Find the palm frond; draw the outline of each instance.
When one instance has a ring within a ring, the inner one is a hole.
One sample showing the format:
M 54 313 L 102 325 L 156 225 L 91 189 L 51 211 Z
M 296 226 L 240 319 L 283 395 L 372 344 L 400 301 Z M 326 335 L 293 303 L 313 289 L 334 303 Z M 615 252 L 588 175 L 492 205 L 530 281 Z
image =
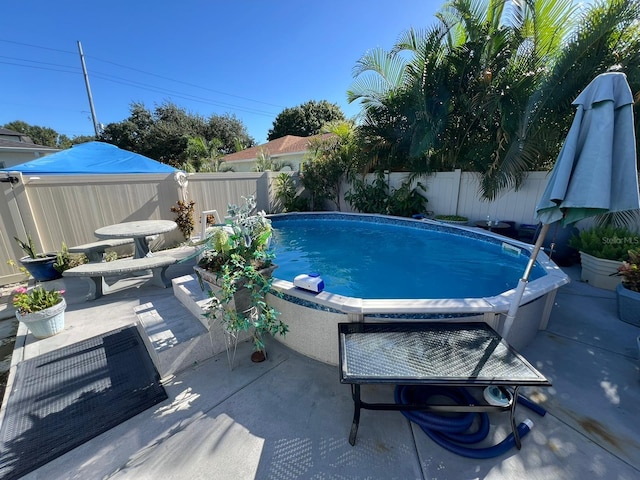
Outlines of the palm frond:
M 405 78 L 406 62 L 404 58 L 381 48 L 377 48 L 369 51 L 359 59 L 353 70 L 353 74 L 356 79 L 347 92 L 348 101 L 362 100 L 363 105 L 377 104 L 390 92 L 402 87 Z

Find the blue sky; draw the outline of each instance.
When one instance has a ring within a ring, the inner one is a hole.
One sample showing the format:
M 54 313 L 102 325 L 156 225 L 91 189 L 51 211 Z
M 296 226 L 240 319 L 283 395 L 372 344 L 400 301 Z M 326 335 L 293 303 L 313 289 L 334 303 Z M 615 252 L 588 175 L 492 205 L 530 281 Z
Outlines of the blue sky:
M 360 106 L 346 102 L 346 92 L 353 81 L 352 70 L 359 58 L 369 49 L 381 47 L 389 50 L 404 29 L 430 27 L 435 21 L 434 15 L 444 2 L 425 0 L 329 0 L 314 2 L 288 0 L 176 1 L 158 0 L 154 2 L 112 0 L 107 2 L 22 0 L 3 4 L 0 23 L 0 125 L 16 120 L 51 128 L 69 136 L 93 134 L 93 125 L 76 42 L 82 42 L 97 118 L 100 123 L 120 122 L 129 116 L 131 102 L 140 102 L 150 109 L 168 100 L 187 110 L 207 117 L 213 114 L 233 114 L 245 124 L 250 135 L 259 143 L 264 143 L 275 118 L 285 108 L 294 107 L 310 100 L 326 100 L 339 105 L 348 118 L 358 113 Z

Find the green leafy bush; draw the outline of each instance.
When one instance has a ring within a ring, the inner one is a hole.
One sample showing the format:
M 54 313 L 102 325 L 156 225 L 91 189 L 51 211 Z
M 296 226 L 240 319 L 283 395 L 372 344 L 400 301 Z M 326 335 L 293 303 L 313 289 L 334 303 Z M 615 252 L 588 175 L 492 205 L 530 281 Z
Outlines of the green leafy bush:
M 71 254 L 65 242 L 63 242 L 61 250 L 56 254 L 56 260 L 53 265 L 54 269 L 61 273 L 71 268 L 78 266 L 82 264 L 88 263 L 89 259 L 85 254 Z
M 296 184 L 291 175 L 284 173 L 280 173 L 276 178 L 275 184 L 276 188 L 276 198 L 281 204 L 284 212 L 303 211 L 307 211 L 309 208 L 309 203 L 307 199 L 301 197 L 298 193 Z
M 362 179 L 356 178 L 351 182 L 351 190 L 345 193 L 344 197 L 347 202 L 356 210 L 363 213 L 376 213 L 387 214 L 387 200 L 388 196 L 387 189 L 387 185 L 384 178 L 384 174 L 381 170 L 376 176 L 375 180 L 370 185 Z
M 353 189 L 345 193 L 344 197 L 355 210 L 364 213 L 377 213 L 398 216 L 407 217 L 424 212 L 428 201 L 417 189 L 425 190 L 425 186 L 418 181 L 413 188 L 410 181 L 404 181 L 398 189 L 390 189 L 387 185 L 384 172 L 380 171 L 371 185 L 360 179 L 354 179 L 351 185 Z
M 570 246 L 580 251 L 598 258 L 617 261 L 624 261 L 629 259 L 628 252 L 629 248 L 640 244 L 640 235 L 625 228 L 608 226 L 605 227 L 599 226 L 593 228 L 582 230 L 578 236 L 573 236 L 569 241 Z

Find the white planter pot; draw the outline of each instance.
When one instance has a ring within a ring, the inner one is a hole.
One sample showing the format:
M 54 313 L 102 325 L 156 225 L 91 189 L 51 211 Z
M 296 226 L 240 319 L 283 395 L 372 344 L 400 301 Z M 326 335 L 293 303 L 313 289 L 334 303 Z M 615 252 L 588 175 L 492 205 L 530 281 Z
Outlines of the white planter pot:
M 621 283 L 623 277 L 615 275 L 623 262 L 603 259 L 581 252 L 580 253 L 582 267 L 581 280 L 595 287 L 613 291 L 616 289 L 617 285 Z
M 64 314 L 66 307 L 66 302 L 63 297 L 61 302 L 53 306 L 43 310 L 22 315 L 16 310 L 16 316 L 18 320 L 26 325 L 27 327 L 36 338 L 43 339 L 57 334 L 64 330 Z
M 640 293 L 626 288 L 620 283 L 616 288 L 617 297 L 618 317 L 623 321 L 640 327 Z

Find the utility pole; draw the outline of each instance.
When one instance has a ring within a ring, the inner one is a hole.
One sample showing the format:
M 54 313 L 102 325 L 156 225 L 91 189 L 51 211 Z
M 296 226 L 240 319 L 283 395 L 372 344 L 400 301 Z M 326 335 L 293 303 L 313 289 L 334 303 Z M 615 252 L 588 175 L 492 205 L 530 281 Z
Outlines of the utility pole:
M 100 128 L 99 124 L 97 120 L 94 106 L 90 87 L 89 80 L 86 68 L 81 42 L 77 41 L 78 48 L 80 56 L 83 73 L 87 92 L 94 128 L 95 134 L 98 138 L 100 134 Z

